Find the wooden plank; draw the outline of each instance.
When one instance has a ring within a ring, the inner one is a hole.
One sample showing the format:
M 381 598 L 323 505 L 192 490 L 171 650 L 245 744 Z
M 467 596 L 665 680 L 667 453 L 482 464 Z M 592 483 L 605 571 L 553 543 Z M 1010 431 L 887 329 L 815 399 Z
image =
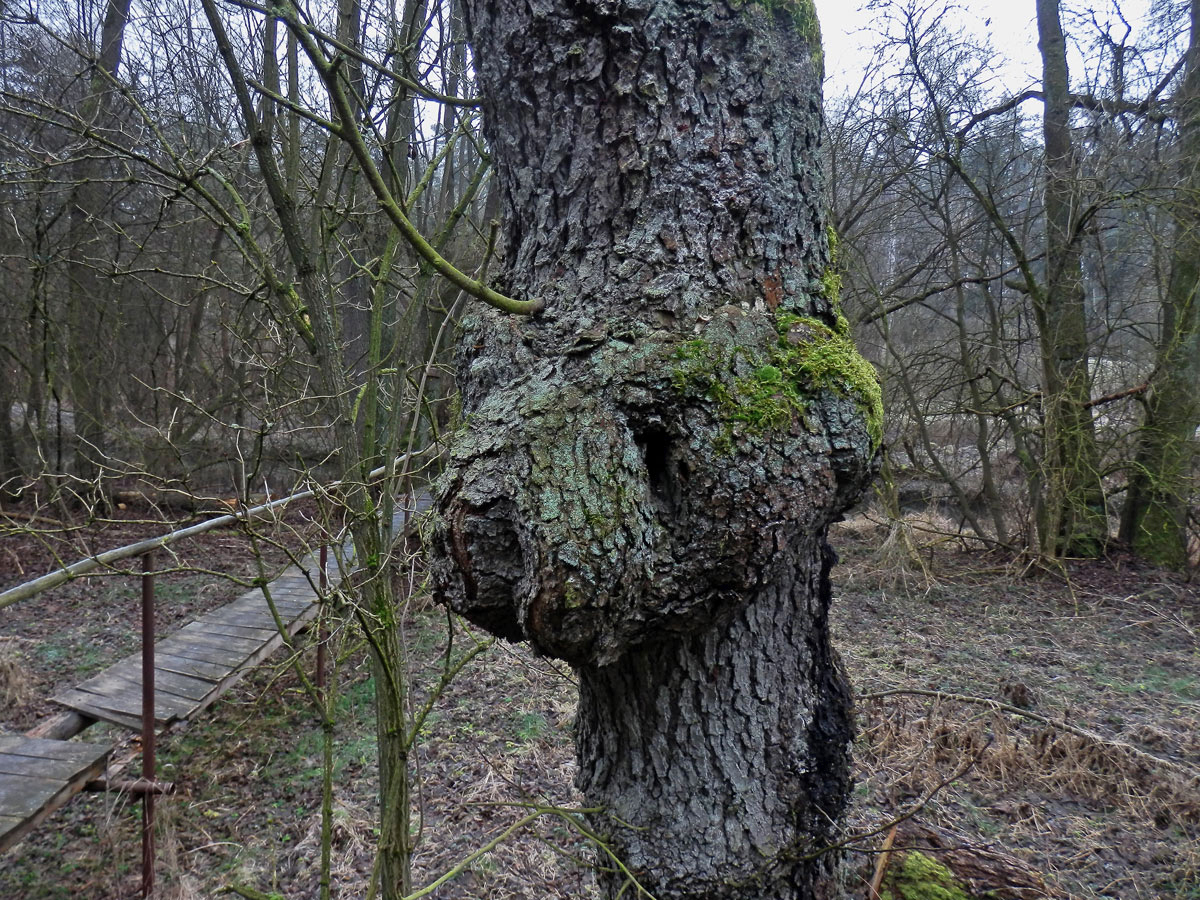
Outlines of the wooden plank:
M 79 760 L 58 759 L 8 753 L 0 753 L 0 775 L 36 777 L 64 782 L 72 777 L 79 768 Z
M 216 614 L 204 617 L 201 621 L 205 624 L 214 623 L 273 629 L 275 628 L 275 620 L 268 609 L 225 607 Z M 303 607 L 283 607 L 278 610 L 281 619 L 286 621 L 303 612 L 307 609 L 307 605 Z
M 26 733 L 27 737 L 61 740 L 67 740 L 81 733 L 96 722 L 91 717 L 85 716 L 73 711 L 65 711 L 42 721 Z
M 73 753 L 80 752 L 80 748 L 90 748 L 91 756 L 79 761 L 74 774 L 64 781 L 14 776 L 0 776 L 0 853 L 4 853 L 66 802 L 89 781 L 98 776 L 104 771 L 111 748 L 107 746 L 74 742 L 56 742 L 68 745 Z M 38 752 L 49 753 L 50 749 L 43 746 L 35 748 Z
M 215 622 L 196 623 L 202 626 L 207 634 L 251 640 L 258 644 L 268 640 L 279 633 L 277 628 L 273 626 L 269 628 L 261 627 L 251 627 Z
M 140 691 L 102 694 L 97 694 L 87 691 L 75 689 L 65 691 L 54 697 L 53 701 L 101 719 L 140 730 L 141 714 L 142 709 Z M 155 723 L 165 725 L 193 711 L 197 706 L 189 700 L 182 706 L 177 703 L 166 702 L 162 697 L 156 695 L 155 712 Z
M 253 652 L 261 642 L 253 639 L 243 637 L 224 635 L 217 637 L 212 636 L 202 624 L 194 622 L 185 626 L 177 634 L 181 637 L 190 640 L 218 640 L 220 646 L 224 646 L 231 650 L 244 651 L 247 655 Z
M 211 683 L 163 672 L 164 677 L 160 681 L 156 679 L 154 695 L 157 708 L 161 702 L 168 707 L 190 708 L 196 700 L 202 699 L 211 689 Z M 103 695 L 132 694 L 140 701 L 142 690 L 140 665 L 136 670 L 126 667 L 114 667 L 76 686 L 77 690 Z
M 206 624 L 210 622 L 225 622 L 233 624 L 249 623 L 260 623 L 264 625 L 273 627 L 274 619 L 267 607 L 259 605 L 231 605 L 222 609 L 219 615 L 215 615 L 196 620 L 200 624 Z M 302 604 L 277 604 L 277 610 L 281 618 L 287 621 L 307 611 L 313 604 L 309 603 Z
M 233 610 L 218 616 L 207 617 L 195 623 L 204 627 L 219 626 L 241 627 L 274 632 L 276 628 L 274 619 L 267 611 Z M 280 616 L 285 622 L 293 617 L 293 613 L 298 614 L 300 610 L 281 611 Z
M 156 654 L 155 679 L 155 692 L 169 694 L 193 701 L 201 699 L 211 690 L 215 680 L 208 680 L 164 670 L 158 664 L 158 658 Z M 80 689 L 102 694 L 108 692 L 107 686 L 113 678 L 125 683 L 119 686 L 120 691 L 132 686 L 140 692 L 142 670 L 140 658 L 137 660 L 125 660 L 113 666 L 91 679 L 77 686 Z
M 207 614 L 212 615 L 224 609 L 244 609 L 270 611 L 265 599 L 261 596 L 251 596 L 237 599 L 222 607 Z M 273 595 L 277 608 L 301 608 L 315 601 L 315 594 L 310 597 L 294 596 L 290 592 L 284 595 L 277 596 Z
M 156 646 L 156 655 L 173 656 L 210 664 L 223 666 L 232 669 L 242 664 L 248 655 L 244 652 L 230 649 L 223 644 L 184 638 L 177 635 L 162 642 Z
M 294 582 L 272 586 L 272 598 L 277 604 L 287 602 L 292 603 L 313 602 L 318 594 L 306 582 Z M 259 596 L 256 601 L 264 607 L 267 607 L 266 598 Z
M 108 744 L 54 740 L 16 735 L 0 734 L 0 753 L 17 754 L 47 759 L 79 761 L 93 758 L 97 755 L 110 749 Z
M 155 662 L 157 671 L 166 671 L 201 679 L 214 683 L 218 682 L 228 675 L 236 666 L 160 652 L 161 648 L 156 648 Z
M 275 605 L 281 616 L 292 615 L 302 611 L 316 601 L 314 596 L 305 596 L 281 595 L 275 599 Z M 225 607 L 220 611 L 231 610 L 237 611 L 256 612 L 270 617 L 270 608 L 262 598 L 254 601 L 236 602 Z
M 0 809 L 4 810 L 5 814 L 24 819 L 36 814 L 48 798 L 52 796 L 65 785 L 68 779 L 20 775 L 0 775 Z
M 117 709 L 103 703 L 104 698 L 76 691 L 64 691 L 52 700 L 92 718 L 116 724 L 135 732 L 141 732 L 140 707 L 134 712 Z M 169 724 L 165 721 L 156 718 L 156 724 Z
M 292 590 L 298 588 L 313 590 L 313 584 L 302 573 L 291 571 L 284 574 L 269 584 L 268 588 L 272 593 L 278 590 Z M 262 591 L 253 591 L 246 594 L 262 597 Z M 318 573 L 314 572 L 314 581 Z
M 218 629 L 222 628 L 243 629 L 247 636 L 258 635 L 263 641 L 279 631 L 275 622 L 271 617 L 263 615 L 252 616 L 244 615 L 238 620 L 229 619 L 223 620 L 209 620 L 200 624 L 206 629 Z M 281 616 L 285 628 L 289 624 L 294 616 Z

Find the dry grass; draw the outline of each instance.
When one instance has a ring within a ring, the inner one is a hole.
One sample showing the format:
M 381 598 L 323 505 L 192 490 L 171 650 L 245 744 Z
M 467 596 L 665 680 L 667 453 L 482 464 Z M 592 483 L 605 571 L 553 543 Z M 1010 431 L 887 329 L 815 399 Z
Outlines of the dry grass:
M 32 681 L 28 664 L 21 648 L 23 639 L 16 636 L 0 636 L 0 705 L 7 707 L 14 707 L 28 702 L 32 695 Z
M 997 854 L 1014 859 L 1035 880 L 1043 877 L 1051 896 L 1085 900 L 1194 900 L 1200 896 L 1200 691 L 1197 590 L 1194 585 L 1125 567 L 1065 566 L 1060 573 L 1026 572 L 1003 558 L 920 547 L 933 571 L 919 582 L 881 579 L 878 528 L 859 522 L 854 529 L 839 526 L 840 549 L 846 547 L 834 627 L 860 696 L 858 750 L 859 781 L 851 829 L 866 834 L 906 813 L 982 858 Z M 869 874 L 883 835 L 862 843 L 859 864 Z

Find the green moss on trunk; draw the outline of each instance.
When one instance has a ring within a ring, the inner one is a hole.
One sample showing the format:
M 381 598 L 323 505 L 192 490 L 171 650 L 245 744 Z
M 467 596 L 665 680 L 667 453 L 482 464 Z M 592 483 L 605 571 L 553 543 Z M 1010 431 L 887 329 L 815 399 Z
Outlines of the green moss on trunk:
M 873 366 L 860 355 L 850 337 L 815 319 L 782 312 L 774 319 L 778 338 L 765 356 L 745 348 L 715 345 L 702 338 L 685 342 L 675 349 L 671 375 L 674 386 L 679 392 L 700 394 L 716 405 L 720 415 L 729 425 L 723 437 L 726 451 L 732 449 L 734 432 L 738 427 L 755 435 L 789 427 L 795 418 L 806 416 L 808 404 L 822 389 L 852 398 L 862 411 L 873 450 L 881 444 L 883 431 L 882 391 Z M 749 367 L 749 374 L 737 376 L 731 373 Z

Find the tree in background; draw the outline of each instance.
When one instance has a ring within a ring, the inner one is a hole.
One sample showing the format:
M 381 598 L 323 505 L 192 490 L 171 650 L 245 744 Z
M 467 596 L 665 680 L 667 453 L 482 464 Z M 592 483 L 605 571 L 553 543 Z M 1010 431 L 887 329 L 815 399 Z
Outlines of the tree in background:
M 1094 555 L 1110 535 L 1110 514 L 1130 480 L 1154 467 L 1136 459 L 1142 397 L 1153 379 L 1164 377 L 1166 348 L 1188 346 L 1168 334 L 1174 317 L 1165 274 L 1164 198 L 1180 196 L 1161 159 L 1187 156 L 1169 94 L 1183 68 L 1174 29 L 1143 37 L 1141 47 L 1125 46 L 1131 28 L 1083 18 L 1072 24 L 1082 42 L 1091 33 L 1094 64 L 1075 86 L 1068 84 L 1056 3 L 1043 6 L 1045 88 L 1009 93 L 987 47 L 975 46 L 938 4 L 880 4 L 880 61 L 854 96 L 838 104 L 831 131 L 837 177 L 832 185 L 847 308 L 868 353 L 879 360 L 889 404 L 889 508 L 932 503 L 962 529 L 992 545 L 1053 555 Z M 1144 440 L 1141 453 L 1163 458 L 1163 446 L 1182 450 L 1181 475 L 1164 494 L 1178 504 L 1173 519 L 1184 529 L 1194 476 L 1188 440 L 1169 440 L 1156 447 Z M 1128 517 L 1142 489 L 1133 480 L 1121 535 L 1129 539 Z M 1046 107 L 1038 129 L 1031 128 L 1036 103 Z
M 1131 469 L 1120 534 L 1139 556 L 1180 569 L 1188 563 L 1188 516 L 1195 493 L 1196 436 L 1200 423 L 1200 303 L 1196 297 L 1200 284 L 1200 2 L 1193 0 L 1190 4 L 1190 33 L 1183 80 L 1175 95 L 1178 148 L 1174 164 L 1177 174 L 1170 209 L 1174 230 L 1167 287 L 1163 297 L 1154 369 L 1151 373 L 1137 452 Z
M 1082 263 L 1082 232 L 1088 210 L 1076 161 L 1070 118 L 1073 107 L 1064 36 L 1060 21 L 1059 0 L 1037 0 L 1037 21 L 1042 64 L 1043 125 L 1045 188 L 1044 194 L 1045 274 L 1041 284 L 1029 286 L 1041 344 L 1042 366 L 1043 452 L 1047 491 L 1042 532 L 1043 550 L 1051 555 L 1094 557 L 1101 554 L 1107 544 L 1109 529 L 1093 415 L 1087 404 L 1091 398 L 1090 353 Z

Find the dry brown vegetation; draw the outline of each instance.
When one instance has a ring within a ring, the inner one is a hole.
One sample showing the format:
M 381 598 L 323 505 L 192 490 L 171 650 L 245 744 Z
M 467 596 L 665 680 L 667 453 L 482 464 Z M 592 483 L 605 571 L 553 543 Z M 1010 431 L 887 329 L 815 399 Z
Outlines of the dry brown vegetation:
M 858 781 L 849 826 L 851 855 L 857 894 L 863 897 L 889 823 L 912 812 L 896 837 L 896 847 L 936 847 L 935 856 L 959 867 L 981 866 L 1008 879 L 1007 897 L 1196 899 L 1200 889 L 1200 589 L 1178 578 L 1119 559 L 1043 573 L 956 541 L 931 544 L 921 526 L 912 531 L 922 564 L 897 551 L 884 526 L 858 520 L 838 527 L 836 637 L 859 697 Z M 164 775 L 180 783 L 180 794 L 162 802 L 160 877 L 164 897 L 207 898 L 233 884 L 294 899 L 315 895 L 319 857 L 320 731 L 289 669 L 265 667 L 197 721 L 167 737 L 162 754 Z M 575 689 L 569 674 L 521 648 L 497 645 L 466 669 L 438 705 L 419 755 L 422 825 L 417 879 L 432 880 L 530 811 L 526 804 L 576 806 L 570 729 Z M 121 796 L 84 795 L 0 862 L 0 896 L 33 900 L 58 897 L 121 898 L 135 894 L 138 875 L 137 811 Z M 376 821 L 371 684 L 358 650 L 345 659 L 340 678 L 334 845 L 334 896 L 362 897 L 371 874 Z M 432 895 L 441 898 L 592 897 L 587 844 L 561 817 L 547 814 Z M 17 606 L 3 622 L 3 640 L 30 697 L 45 697 L 83 653 L 93 668 L 119 648 L 93 644 L 95 617 L 79 610 L 104 610 L 110 581 L 69 585 L 47 598 L 56 611 L 52 630 L 33 604 Z M 414 612 L 407 625 L 414 683 L 428 686 L 439 669 L 447 632 L 442 612 Z M 23 729 L 47 710 L 33 699 L 22 705 L 4 704 L 4 728 Z M 197 580 L 186 589 L 214 603 L 226 588 Z

